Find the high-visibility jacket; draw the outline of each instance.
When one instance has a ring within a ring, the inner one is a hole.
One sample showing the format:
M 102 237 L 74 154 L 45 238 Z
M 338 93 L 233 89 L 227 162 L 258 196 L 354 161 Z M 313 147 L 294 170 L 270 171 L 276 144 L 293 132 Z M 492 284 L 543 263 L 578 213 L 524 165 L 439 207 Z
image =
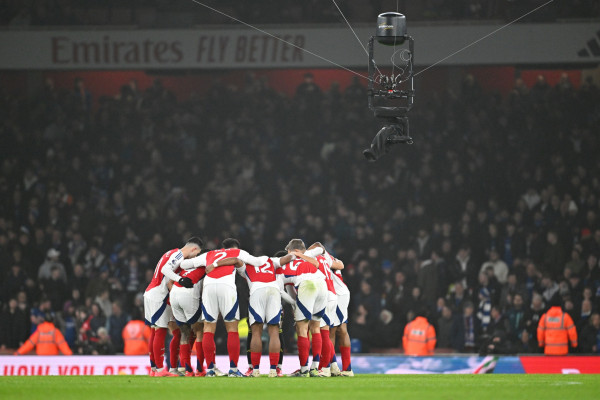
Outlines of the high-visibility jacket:
M 122 332 L 122 336 L 124 343 L 124 355 L 147 355 L 149 351 L 148 343 L 151 335 L 151 329 L 143 321 L 137 320 L 132 320 L 127 323 Z
M 568 354 L 568 349 L 569 341 L 572 347 L 577 347 L 577 334 L 575 326 L 570 316 L 559 307 L 557 306 L 551 308 L 540 318 L 537 331 L 538 341 L 539 346 L 544 348 L 545 355 L 564 355 Z
M 27 340 L 15 353 L 17 355 L 23 355 L 28 353 L 35 349 L 37 355 L 59 355 L 59 350 L 65 355 L 72 355 L 72 352 L 64 338 L 63 334 L 50 322 L 44 322 L 37 326 L 36 330 Z
M 427 355 L 432 355 L 436 342 L 436 335 L 434 327 L 423 317 L 418 317 L 406 325 L 403 338 L 403 346 L 406 355 L 422 356 Z

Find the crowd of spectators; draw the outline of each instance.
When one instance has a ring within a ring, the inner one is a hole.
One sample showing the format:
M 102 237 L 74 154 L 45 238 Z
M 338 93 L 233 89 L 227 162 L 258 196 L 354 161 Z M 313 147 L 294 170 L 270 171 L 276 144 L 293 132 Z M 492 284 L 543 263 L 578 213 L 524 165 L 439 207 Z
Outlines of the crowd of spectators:
M 16 349 L 48 314 L 52 312 L 75 354 L 103 354 L 122 351 L 121 330 L 129 319 L 143 319 L 142 294 L 161 255 L 192 235 L 201 235 L 211 250 L 227 237 L 235 237 L 253 254 L 273 254 L 294 237 L 321 242 L 346 264 L 345 279 L 352 293 L 349 330 L 363 350 L 400 347 L 403 326 L 420 310 L 427 309 L 438 334 L 438 347 L 473 353 L 493 340 L 497 352 L 536 352 L 536 326 L 550 299 L 557 293 L 579 328 L 581 352 L 598 352 L 600 287 L 600 164 L 597 128 L 600 124 L 600 91 L 589 79 L 576 90 L 566 75 L 552 88 L 540 77 L 532 88 L 518 78 L 509 97 L 482 90 L 472 76 L 466 76 L 460 90 L 423 95 L 410 117 L 416 145 L 396 148 L 377 163 L 369 164 L 360 155 L 379 127 L 365 104 L 366 88 L 358 78 L 343 91 L 335 84 L 323 91 L 308 73 L 291 98 L 271 88 L 267 80 L 250 74 L 240 88 L 216 80 L 206 95 L 194 94 L 179 101 L 158 79 L 143 91 L 134 81 L 126 82 L 115 96 L 96 99 L 79 78 L 72 89 L 56 88 L 51 78 L 36 96 L 2 92 L 0 107 L 0 347 Z
M 482 20 L 512 20 L 524 16 L 521 22 L 542 22 L 553 21 L 559 18 L 600 18 L 600 3 L 596 0 L 565 0 L 548 4 L 529 15 L 525 14 L 545 4 L 545 0 L 438 0 L 416 1 L 401 0 L 395 1 L 339 0 L 335 3 L 317 0 L 296 1 L 292 0 L 256 0 L 251 2 L 227 0 L 205 0 L 201 3 L 246 22 L 260 24 L 305 23 L 345 23 L 335 4 L 352 23 L 373 23 L 375 16 L 382 12 L 397 10 L 409 16 L 411 21 L 461 20 L 473 21 Z M 219 24 L 236 23 L 229 18 L 191 1 L 167 0 L 0 0 L 0 24 L 14 27 L 35 26 L 124 25 L 140 25 L 144 27 L 177 28 L 194 26 L 200 24 Z

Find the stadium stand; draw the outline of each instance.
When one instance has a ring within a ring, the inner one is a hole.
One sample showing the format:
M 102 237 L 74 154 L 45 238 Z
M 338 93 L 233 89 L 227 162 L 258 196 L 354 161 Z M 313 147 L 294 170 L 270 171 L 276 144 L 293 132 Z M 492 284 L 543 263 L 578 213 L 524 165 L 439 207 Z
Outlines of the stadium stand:
M 143 319 L 141 295 L 162 252 L 194 234 L 201 234 L 212 249 L 225 237 L 236 236 L 250 252 L 272 254 L 292 236 L 321 241 L 346 264 L 345 278 L 352 292 L 350 331 L 362 352 L 400 349 L 401 331 L 417 310 L 426 307 L 445 351 L 485 352 L 490 340 L 497 342 L 496 352 L 538 352 L 535 329 L 552 296 L 558 293 L 581 334 L 598 330 L 587 320 L 600 310 L 600 170 L 597 128 L 600 124 L 600 91 L 590 80 L 574 86 L 566 75 L 553 88 L 541 78 L 530 88 L 518 79 L 508 97 L 481 89 L 473 76 L 465 76 L 460 92 L 437 92 L 413 112 L 413 130 L 419 133 L 418 144 L 366 168 L 359 150 L 374 122 L 364 104 L 365 88 L 357 82 L 344 90 L 301 84 L 295 96 L 287 96 L 271 88 L 266 80 L 248 75 L 244 86 L 226 86 L 216 81 L 207 93 L 179 100 L 160 80 L 143 89 L 128 81 L 115 96 L 96 99 L 81 80 L 73 88 L 56 88 L 51 78 L 37 95 L 3 91 L 0 100 L 0 262 L 1 290 L 0 347 L 16 349 L 51 311 L 75 354 L 122 352 L 121 331 L 129 319 Z

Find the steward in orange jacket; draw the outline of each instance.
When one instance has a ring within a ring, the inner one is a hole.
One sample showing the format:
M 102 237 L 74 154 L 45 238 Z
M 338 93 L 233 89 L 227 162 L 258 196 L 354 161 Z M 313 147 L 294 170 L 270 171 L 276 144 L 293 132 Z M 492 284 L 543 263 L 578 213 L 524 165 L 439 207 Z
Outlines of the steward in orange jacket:
M 151 334 L 151 328 L 142 321 L 138 320 L 130 320 L 123 329 L 122 334 L 124 342 L 124 355 L 147 355 L 149 351 L 148 345 Z
M 571 317 L 567 313 L 563 312 L 560 306 L 553 301 L 552 304 L 553 306 L 540 318 L 537 331 L 538 343 L 540 347 L 544 347 L 544 353 L 547 355 L 564 355 L 568 354 L 569 344 L 573 347 L 577 347 L 577 334 L 576 329 Z
M 47 315 L 46 321 L 38 325 L 37 329 L 15 353 L 15 355 L 24 355 L 29 353 L 35 348 L 37 355 L 59 355 L 59 350 L 65 355 L 72 355 L 72 352 L 65 340 L 63 334 L 55 326 L 52 322 L 52 318 Z
M 432 355 L 436 344 L 436 335 L 434 327 L 430 324 L 426 318 L 420 313 L 414 320 L 406 325 L 403 338 L 403 346 L 406 355 L 417 356 L 421 356 Z

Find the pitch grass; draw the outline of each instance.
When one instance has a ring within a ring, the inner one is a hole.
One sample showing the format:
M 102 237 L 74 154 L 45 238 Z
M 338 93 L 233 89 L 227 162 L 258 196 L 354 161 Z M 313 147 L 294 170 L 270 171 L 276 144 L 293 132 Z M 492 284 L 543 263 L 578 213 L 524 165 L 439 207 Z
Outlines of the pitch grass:
M 583 400 L 600 398 L 600 375 L 490 375 L 358 375 L 353 378 L 281 378 L 269 379 L 265 377 L 236 379 L 224 377 L 218 378 L 154 378 L 142 376 L 42 376 L 0 377 L 0 400 L 14 399 L 33 400 L 37 399 L 78 400 L 195 399 L 258 399 L 262 400 L 309 399 L 320 399 L 333 398 L 342 400 L 355 399 L 385 400 L 404 399 L 426 400 L 431 399 L 481 400 L 496 399 L 508 400 L 517 399 L 558 399 L 562 400 L 571 399 Z

